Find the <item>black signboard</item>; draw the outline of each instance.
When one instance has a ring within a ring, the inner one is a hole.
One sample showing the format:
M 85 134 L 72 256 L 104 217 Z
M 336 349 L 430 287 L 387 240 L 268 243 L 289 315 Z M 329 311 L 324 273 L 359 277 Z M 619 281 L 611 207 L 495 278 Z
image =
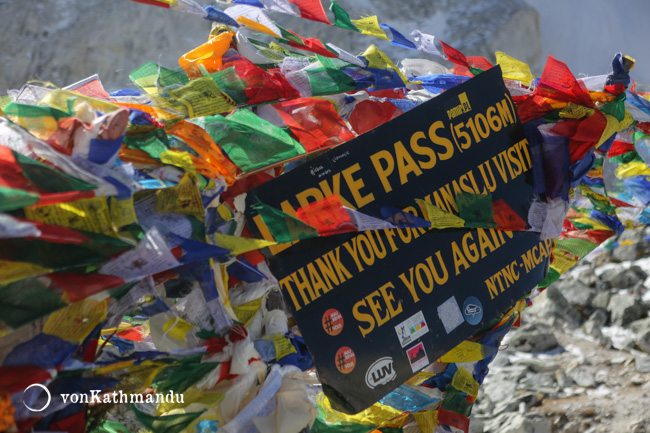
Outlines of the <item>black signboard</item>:
M 327 396 L 337 408 L 352 414 L 365 409 L 509 309 L 543 279 L 552 242 L 539 240 L 538 233 L 487 228 L 461 228 L 445 229 L 406 227 L 363 231 L 309 239 L 268 249 L 269 262 L 308 346 Z M 267 226 L 250 205 L 259 202 L 289 212 L 314 201 L 337 193 L 345 206 L 379 218 L 388 206 L 425 218 L 425 210 L 414 201 L 418 198 L 457 215 L 456 194 L 489 194 L 491 201 L 501 201 L 525 223 L 533 197 L 531 155 L 512 100 L 503 83 L 500 67 L 494 67 L 399 117 L 296 168 L 250 192 L 247 197 L 249 226 L 261 236 L 271 239 Z

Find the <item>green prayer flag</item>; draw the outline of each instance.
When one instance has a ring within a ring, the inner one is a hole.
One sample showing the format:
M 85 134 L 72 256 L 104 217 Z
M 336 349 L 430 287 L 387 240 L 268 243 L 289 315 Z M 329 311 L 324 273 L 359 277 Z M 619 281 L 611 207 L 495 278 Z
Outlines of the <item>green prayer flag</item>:
M 146 152 L 151 157 L 159 160 L 162 153 L 170 149 L 170 144 L 167 135 L 163 129 L 157 129 L 149 133 L 134 137 L 124 137 L 124 144 L 130 148 Z
M 98 187 L 70 176 L 56 169 L 50 167 L 40 162 L 23 155 L 17 152 L 13 152 L 15 159 L 21 170 L 23 175 L 31 182 L 40 188 L 48 192 L 55 193 L 75 191 L 84 191 L 96 189 Z
M 343 72 L 336 69 L 324 68 L 316 68 L 306 70 L 313 96 L 331 95 L 356 90 L 357 86 L 355 80 L 351 77 Z
M 93 429 L 88 431 L 88 433 L 131 433 L 124 425 L 118 422 L 111 421 L 107 420 L 102 420 L 97 427 Z
M 68 305 L 58 296 L 46 287 L 44 283 L 39 279 L 30 277 L 4 286 L 0 286 L 0 317 L 2 321 L 14 329 L 34 321 Z
M 183 359 L 179 364 L 177 364 L 166 367 L 157 374 L 153 381 L 153 385 L 157 392 L 162 393 L 173 390 L 176 393 L 182 393 L 188 388 L 202 379 L 206 375 L 213 370 L 218 367 L 219 363 L 201 363 L 200 360 L 202 354 Z
M 465 227 L 474 228 L 496 228 L 497 225 L 494 219 L 494 213 L 492 203 L 492 198 L 491 194 L 458 193 L 455 197 L 459 212 L 459 216 L 465 221 Z
M 337 2 L 336 0 L 331 0 L 330 11 L 332 11 L 335 17 L 333 25 L 342 28 L 358 32 L 362 32 L 353 24 L 349 15 Z
M 598 246 L 599 245 L 583 239 L 571 238 L 567 238 L 565 239 L 561 239 L 557 241 L 556 249 L 566 252 L 575 256 L 577 256 L 581 259 Z
M 286 132 L 256 115 L 252 111 L 245 109 L 239 109 L 226 117 L 218 116 L 207 117 L 201 121 L 204 128 L 213 139 L 227 154 L 230 159 L 243 171 L 249 171 L 264 168 L 306 153 L 304 148 Z
M 0 210 L 1 212 L 20 209 L 34 204 L 38 202 L 40 197 L 38 194 L 13 188 L 4 187 L 0 186 Z
M 625 118 L 625 103 L 626 97 L 625 93 L 621 93 L 612 100 L 605 104 L 601 109 L 602 113 L 610 115 L 620 122 Z
M 252 209 L 258 212 L 262 219 L 277 243 L 288 243 L 303 239 L 313 238 L 318 236 L 317 229 L 282 211 L 259 202 L 252 205 Z

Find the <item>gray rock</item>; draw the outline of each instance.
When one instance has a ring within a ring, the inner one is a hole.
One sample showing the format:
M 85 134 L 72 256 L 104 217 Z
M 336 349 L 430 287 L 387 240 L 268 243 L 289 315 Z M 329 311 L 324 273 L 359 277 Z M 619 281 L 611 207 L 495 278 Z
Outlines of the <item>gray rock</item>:
M 595 287 L 598 278 L 594 272 L 594 268 L 590 266 L 581 271 L 578 275 L 577 279 L 584 284 L 590 287 Z
M 557 391 L 557 385 L 554 374 L 536 373 L 531 372 L 518 382 L 518 389 L 523 390 L 540 392 L 546 394 L 550 394 Z
M 478 417 L 473 415 L 470 421 L 468 433 L 483 433 L 484 431 L 484 427 L 485 421 L 482 417 Z
M 633 421 L 629 426 L 629 432 L 632 433 L 646 433 L 650 432 L 650 418 L 644 418 L 642 419 Z
M 548 322 L 554 325 L 558 325 L 564 323 L 568 324 L 573 327 L 579 326 L 583 318 L 579 311 L 571 305 L 556 286 L 552 285 L 547 288 L 542 295 L 533 303 L 533 310 L 540 319 Z
M 560 369 L 555 372 L 555 379 L 558 386 L 561 389 L 572 387 L 575 383 L 572 379 L 567 376 L 564 371 Z
M 645 244 L 647 243 L 644 238 L 644 228 L 640 228 L 638 229 L 628 229 L 618 236 L 617 241 L 620 245 L 622 245 L 612 251 L 612 261 L 622 262 L 635 260 L 645 249 Z
M 507 412 L 514 412 L 522 410 L 526 412 L 532 407 L 537 405 L 540 401 L 538 394 L 533 392 L 526 392 L 521 394 L 518 394 L 509 399 L 496 404 L 492 414 L 496 415 Z
M 591 314 L 592 307 L 591 303 L 598 293 L 596 289 L 592 288 L 578 280 L 574 280 L 569 284 L 565 284 L 560 288 L 558 287 L 562 294 L 571 305 L 584 314 L 587 315 Z
M 523 366 L 513 365 L 493 370 L 487 377 L 481 389 L 479 399 L 490 400 L 493 404 L 512 398 L 516 391 L 516 383 L 528 374 L 527 368 Z
M 641 373 L 650 373 L 650 356 L 644 355 L 640 355 L 635 357 L 635 363 L 637 371 Z
M 645 332 L 637 334 L 636 342 L 638 347 L 643 351 L 647 353 L 650 353 L 650 330 L 645 331 Z
M 612 251 L 611 258 L 612 262 L 623 262 L 632 261 L 637 259 L 639 254 L 637 244 L 627 244 L 616 248 Z
M 591 388 L 596 386 L 596 381 L 593 373 L 584 368 L 580 367 L 575 368 L 571 369 L 566 372 L 567 376 L 575 382 L 579 386 Z
M 506 413 L 486 422 L 484 428 L 484 432 L 497 433 L 551 433 L 551 423 L 547 418 L 541 415 L 528 413 L 524 415 L 517 413 Z
M 629 328 L 635 333 L 636 337 L 636 343 L 638 347 L 641 350 L 647 353 L 650 353 L 650 317 L 638 320 L 630 323 Z
M 603 338 L 601 328 L 607 324 L 608 317 L 605 311 L 600 309 L 595 311 L 583 325 L 586 333 L 599 340 Z
M 631 322 L 628 327 L 634 332 L 637 333 L 641 333 L 650 330 L 650 317 L 646 317 L 646 318 L 641 319 Z
M 611 296 L 611 292 L 604 290 L 598 292 L 591 302 L 592 307 L 598 309 L 606 310 L 609 303 Z
M 508 343 L 514 349 L 526 352 L 544 352 L 558 347 L 559 344 L 553 332 L 551 327 L 547 325 L 538 324 L 536 325 L 527 325 L 513 331 L 511 333 Z
M 631 288 L 644 280 L 648 276 L 639 266 L 632 266 L 627 269 L 613 269 L 605 271 L 601 276 L 601 280 L 609 283 L 612 288 Z
M 630 294 L 617 293 L 612 296 L 608 304 L 607 310 L 610 312 L 611 318 L 611 322 L 616 325 L 625 326 L 636 320 L 643 318 L 647 313 L 647 309 L 641 300 Z

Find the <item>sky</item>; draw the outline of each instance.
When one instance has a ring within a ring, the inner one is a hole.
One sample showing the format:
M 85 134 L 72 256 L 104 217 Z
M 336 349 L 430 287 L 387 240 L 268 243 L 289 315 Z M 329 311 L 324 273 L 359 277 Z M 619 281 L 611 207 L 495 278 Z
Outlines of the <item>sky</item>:
M 542 51 L 544 60 L 549 54 L 567 64 L 576 77 L 606 74 L 611 71 L 611 61 L 617 52 L 622 52 L 636 59 L 636 64 L 630 75 L 637 83 L 650 86 L 650 0 L 524 0 L 531 6 L 538 10 L 540 18 L 540 30 L 542 37 Z

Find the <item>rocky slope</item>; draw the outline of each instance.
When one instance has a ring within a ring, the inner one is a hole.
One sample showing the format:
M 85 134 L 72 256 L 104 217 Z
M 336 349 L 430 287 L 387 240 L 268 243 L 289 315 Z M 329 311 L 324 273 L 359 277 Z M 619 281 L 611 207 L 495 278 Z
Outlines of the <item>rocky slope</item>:
M 522 327 L 507 335 L 501 351 L 495 360 L 480 392 L 472 419 L 470 432 L 529 433 L 597 433 L 650 432 L 650 415 L 648 411 L 650 395 L 650 300 L 649 281 L 650 261 L 647 257 L 649 245 L 642 231 L 632 231 L 617 241 L 622 245 L 611 253 L 603 253 L 565 275 L 563 279 L 543 292 L 522 315 Z

